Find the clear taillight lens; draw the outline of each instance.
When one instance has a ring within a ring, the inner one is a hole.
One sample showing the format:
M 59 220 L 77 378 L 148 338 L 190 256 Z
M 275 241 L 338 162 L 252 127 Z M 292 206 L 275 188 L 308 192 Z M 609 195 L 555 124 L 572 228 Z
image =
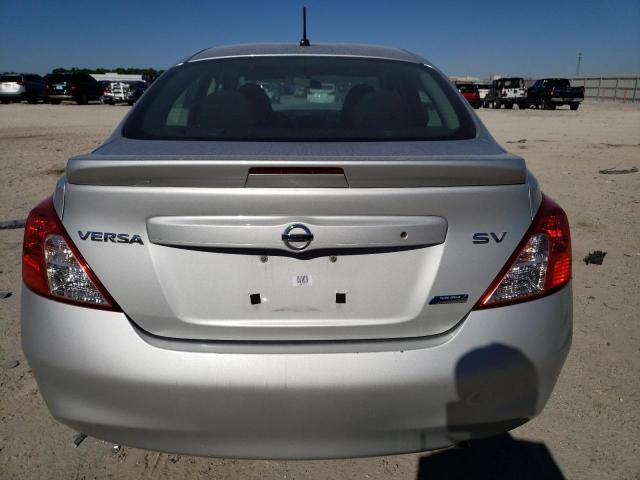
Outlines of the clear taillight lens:
M 60 301 L 96 308 L 112 310 L 120 309 L 92 271 L 68 236 L 55 211 L 51 197 L 41 203 L 31 211 L 26 221 L 23 245 L 23 257 L 22 274 L 25 285 L 31 290 L 43 296 Z
M 50 294 L 77 302 L 89 303 L 98 305 L 107 306 L 108 302 L 96 287 L 80 264 L 62 236 L 55 234 L 47 235 L 44 246 L 44 258 Z
M 536 294 L 541 292 L 544 288 L 549 256 L 549 246 L 548 237 L 544 234 L 536 234 L 530 238 L 513 265 L 507 273 L 489 299 L 489 302 L 494 302 L 507 301 L 522 297 Z
M 518 247 L 503 269 L 475 306 L 475 309 L 494 307 L 533 299 L 549 294 L 566 285 L 571 280 L 571 246 L 569 224 L 565 212 L 550 198 L 543 194 L 543 200 L 534 221 Z

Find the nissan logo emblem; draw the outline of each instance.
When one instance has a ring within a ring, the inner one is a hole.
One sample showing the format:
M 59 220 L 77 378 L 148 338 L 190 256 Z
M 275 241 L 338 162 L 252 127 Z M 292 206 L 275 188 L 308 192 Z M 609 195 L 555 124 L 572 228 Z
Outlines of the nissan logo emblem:
M 302 224 L 292 224 L 287 226 L 283 233 L 281 238 L 285 245 L 292 250 L 297 251 L 303 250 L 309 246 L 314 237 L 309 228 Z

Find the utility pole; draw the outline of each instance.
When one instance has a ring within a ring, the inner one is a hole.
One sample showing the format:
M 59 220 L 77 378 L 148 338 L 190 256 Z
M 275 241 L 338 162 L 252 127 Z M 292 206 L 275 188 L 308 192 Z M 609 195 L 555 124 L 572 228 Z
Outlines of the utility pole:
M 580 74 L 580 69 L 582 57 L 582 53 L 580 52 L 578 52 L 577 56 L 576 75 L 577 76 L 581 75 Z

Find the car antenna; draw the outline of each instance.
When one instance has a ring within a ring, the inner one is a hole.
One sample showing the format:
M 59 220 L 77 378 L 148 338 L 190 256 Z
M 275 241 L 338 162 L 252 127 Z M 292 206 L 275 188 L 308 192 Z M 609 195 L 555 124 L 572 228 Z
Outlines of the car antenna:
M 301 40 L 300 41 L 300 46 L 303 47 L 309 47 L 310 43 L 307 37 L 306 26 L 306 7 L 303 7 L 303 36 Z

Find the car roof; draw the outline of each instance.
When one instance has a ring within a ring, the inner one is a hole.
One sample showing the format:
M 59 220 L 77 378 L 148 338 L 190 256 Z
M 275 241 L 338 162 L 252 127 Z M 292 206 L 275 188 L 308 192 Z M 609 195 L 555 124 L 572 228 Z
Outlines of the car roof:
M 255 43 L 214 47 L 203 50 L 186 59 L 185 62 L 193 62 L 210 59 L 234 57 L 261 56 L 284 56 L 297 55 L 340 56 L 360 57 L 386 59 L 431 65 L 427 60 L 417 55 L 402 49 L 362 44 L 313 44 L 307 47 L 302 47 L 297 44 L 289 43 Z

